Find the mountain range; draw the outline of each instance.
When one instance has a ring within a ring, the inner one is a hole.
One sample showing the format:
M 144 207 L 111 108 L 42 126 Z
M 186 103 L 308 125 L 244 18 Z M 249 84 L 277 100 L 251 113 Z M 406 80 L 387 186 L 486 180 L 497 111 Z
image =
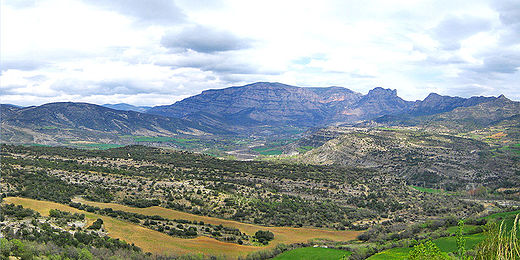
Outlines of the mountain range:
M 279 83 L 258 82 L 242 86 L 209 90 L 166 106 L 138 107 L 122 103 L 118 104 L 106 104 L 102 106 L 84 103 L 62 102 L 21 108 L 11 105 L 1 105 L 2 141 L 11 143 L 22 142 L 52 142 L 57 140 L 88 139 L 105 141 L 114 140 L 121 135 L 160 136 L 191 135 L 270 135 L 283 133 L 290 129 L 303 130 L 330 125 L 355 124 L 370 122 L 377 124 L 396 124 L 413 125 L 420 121 L 436 122 L 458 118 L 454 116 L 442 116 L 446 113 L 455 113 L 463 108 L 479 108 L 483 111 L 475 111 L 473 121 L 481 125 L 487 122 L 519 114 L 516 108 L 519 103 L 503 97 L 475 97 L 467 98 L 444 96 L 433 93 L 423 100 L 407 101 L 400 98 L 395 90 L 376 87 L 364 95 L 343 87 L 332 87 L 320 88 L 291 86 Z M 511 111 L 497 118 L 491 118 L 487 112 L 494 105 L 485 105 L 498 100 L 508 103 Z M 465 120 L 460 119 L 458 124 Z
M 390 115 L 410 115 L 414 116 L 435 114 L 450 111 L 458 107 L 464 107 L 471 106 L 496 99 L 495 97 L 477 97 L 467 98 L 444 96 L 432 93 L 422 101 L 406 101 L 398 96 L 396 90 L 386 89 L 379 87 L 374 88 L 364 95 L 342 87 L 312 88 L 313 87 L 303 88 L 277 83 L 260 82 L 238 87 L 233 87 L 215 90 L 207 90 L 198 95 L 193 96 L 177 102 L 171 105 L 151 107 L 147 113 L 171 117 L 189 119 L 200 119 L 201 113 L 210 118 L 218 118 L 220 123 L 225 123 L 231 128 L 249 127 L 267 125 L 277 126 L 282 125 L 289 125 L 297 127 L 316 127 L 340 123 L 353 123 Z
M 60 102 L 22 108 L 9 105 L 1 105 L 1 115 L 2 141 L 10 143 L 36 143 L 49 144 L 66 143 L 70 141 L 80 140 L 87 141 L 116 142 L 121 135 L 152 136 L 174 136 L 180 134 L 194 135 L 215 134 L 231 134 L 227 130 L 214 127 L 208 127 L 198 123 L 181 119 L 154 115 L 130 111 L 116 110 L 97 105 L 86 103 Z

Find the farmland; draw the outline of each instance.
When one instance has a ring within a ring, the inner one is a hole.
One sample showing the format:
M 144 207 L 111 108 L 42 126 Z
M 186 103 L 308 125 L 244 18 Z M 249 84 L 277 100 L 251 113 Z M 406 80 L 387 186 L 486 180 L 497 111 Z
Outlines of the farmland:
M 300 248 L 285 252 L 272 259 L 277 260 L 297 260 L 301 259 L 312 260 L 336 260 L 340 259 L 344 256 L 350 256 L 351 252 L 343 250 L 327 248 L 317 247 L 303 247 L 305 248 Z

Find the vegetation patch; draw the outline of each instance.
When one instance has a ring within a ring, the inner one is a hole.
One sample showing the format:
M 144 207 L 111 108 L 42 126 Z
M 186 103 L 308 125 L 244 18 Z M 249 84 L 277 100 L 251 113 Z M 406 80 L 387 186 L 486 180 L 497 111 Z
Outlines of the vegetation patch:
M 352 252 L 347 251 L 343 250 L 328 248 L 316 247 L 306 247 L 302 248 L 299 248 L 287 251 L 273 258 L 275 260 L 297 260 L 301 259 L 312 260 L 339 260 L 344 256 L 348 257 Z

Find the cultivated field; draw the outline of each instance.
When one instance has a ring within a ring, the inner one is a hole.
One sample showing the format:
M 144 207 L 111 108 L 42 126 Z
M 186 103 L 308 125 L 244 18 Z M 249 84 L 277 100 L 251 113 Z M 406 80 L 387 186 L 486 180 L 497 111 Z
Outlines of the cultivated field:
M 338 260 L 345 256 L 349 256 L 352 252 L 336 249 L 316 247 L 305 247 L 303 248 L 299 248 L 285 252 L 272 259 L 275 260 L 298 260 L 302 259 L 311 260 Z
M 338 241 L 345 241 L 354 239 L 363 232 L 359 231 L 336 231 L 311 228 L 272 227 L 267 227 L 251 224 L 243 223 L 235 221 L 196 215 L 156 206 L 145 208 L 138 208 L 112 203 L 93 202 L 78 198 L 73 201 L 102 208 L 111 208 L 115 210 L 119 210 L 147 215 L 157 215 L 171 219 L 181 219 L 201 221 L 212 224 L 217 225 L 221 224 L 225 226 L 237 228 L 249 235 L 254 235 L 255 232 L 261 229 L 264 230 L 269 230 L 275 234 L 275 239 L 269 244 L 272 246 L 281 243 L 288 244 L 301 242 L 305 242 L 311 239 L 320 238 Z
M 101 203 L 82 200 L 76 200 L 86 204 L 103 208 L 109 207 L 115 210 L 120 210 L 148 215 L 159 215 L 166 218 L 175 219 L 182 219 L 202 221 L 216 225 L 220 224 L 227 226 L 238 228 L 243 232 L 252 235 L 260 229 L 273 231 L 275 238 L 268 246 L 259 247 L 255 246 L 245 246 L 232 243 L 228 243 L 202 236 L 192 239 L 186 239 L 174 237 L 124 221 L 83 211 L 58 203 L 15 197 L 4 198 L 4 203 L 12 203 L 35 210 L 46 216 L 50 209 L 58 209 L 64 211 L 76 213 L 84 213 L 90 223 L 99 218 L 103 219 L 105 228 L 111 237 L 118 238 L 141 247 L 144 251 L 162 254 L 174 254 L 201 253 L 213 255 L 225 255 L 231 258 L 272 247 L 280 243 L 288 244 L 307 241 L 314 238 L 324 238 L 339 241 L 353 240 L 362 232 L 356 231 L 333 231 L 308 228 L 266 227 L 233 221 L 195 215 L 160 207 L 136 208 L 110 203 Z

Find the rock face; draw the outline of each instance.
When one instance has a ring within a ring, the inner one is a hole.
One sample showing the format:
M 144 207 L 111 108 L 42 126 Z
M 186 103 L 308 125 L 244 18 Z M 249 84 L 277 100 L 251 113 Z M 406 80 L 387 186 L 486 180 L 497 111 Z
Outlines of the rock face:
M 450 111 L 459 107 L 468 107 L 495 99 L 494 97 L 477 97 L 467 98 L 443 96 L 433 93 L 423 100 L 413 102 L 404 100 L 398 96 L 396 90 L 386 89 L 379 87 L 374 88 L 364 95 L 342 87 L 314 88 L 304 88 L 277 83 L 260 82 L 242 86 L 213 90 L 209 90 L 170 105 L 152 107 L 147 113 L 177 118 L 183 118 L 195 121 L 201 120 L 211 125 L 237 130 L 262 126 L 278 126 L 315 127 L 343 123 L 352 123 L 384 116 L 411 116 L 430 115 Z
M 467 107 L 496 99 L 493 97 L 472 97 L 468 99 L 458 97 L 442 96 L 435 93 L 431 93 L 422 101 L 417 101 L 411 109 L 410 113 L 414 115 L 429 115 L 439 113 L 447 112 L 452 110 L 458 107 Z
M 222 118 L 232 124 L 258 125 L 263 124 L 288 124 L 299 126 L 309 127 L 338 122 L 351 122 L 371 118 L 376 116 L 401 112 L 411 107 L 412 102 L 405 101 L 398 97 L 395 90 L 377 88 L 364 95 L 345 88 L 339 87 L 317 88 L 303 88 L 277 83 L 260 82 L 239 87 L 232 87 L 224 89 L 204 91 L 198 95 L 190 97 L 171 105 L 152 107 L 147 113 L 180 118 L 189 118 L 200 113 L 204 113 Z

